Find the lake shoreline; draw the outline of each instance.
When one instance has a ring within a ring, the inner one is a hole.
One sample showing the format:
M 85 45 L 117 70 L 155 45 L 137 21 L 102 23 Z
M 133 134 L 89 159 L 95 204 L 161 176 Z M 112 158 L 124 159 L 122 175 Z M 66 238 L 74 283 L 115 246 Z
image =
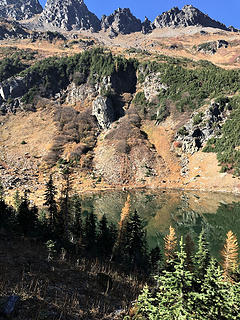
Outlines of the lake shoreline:
M 163 191 L 167 192 L 172 191 L 193 192 L 206 193 L 223 194 L 227 194 L 238 197 L 238 195 L 240 199 L 240 191 L 235 191 L 222 190 L 202 189 L 195 188 L 177 187 L 173 187 L 167 186 L 169 187 L 157 186 L 139 186 L 123 185 L 120 185 L 116 186 L 97 187 L 87 188 L 82 188 L 84 189 L 77 192 L 80 194 L 91 193 L 95 193 L 109 191 L 113 191 L 111 192 L 118 191 L 141 191 L 139 190 L 146 191 Z

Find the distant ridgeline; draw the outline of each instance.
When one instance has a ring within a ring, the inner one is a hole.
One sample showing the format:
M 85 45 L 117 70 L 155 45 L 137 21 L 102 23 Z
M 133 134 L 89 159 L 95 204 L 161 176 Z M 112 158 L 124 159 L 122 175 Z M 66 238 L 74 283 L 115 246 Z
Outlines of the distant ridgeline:
M 185 5 L 181 10 L 176 7 L 157 16 L 153 23 L 147 18 L 142 22 L 134 16 L 128 8 L 123 9 L 119 8 L 109 16 L 103 15 L 100 21 L 94 13 L 89 11 L 83 0 L 48 0 L 44 9 L 41 6 L 38 0 L 0 0 L 0 15 L 2 18 L 11 19 L 19 21 L 24 20 L 24 24 L 30 28 L 39 28 L 54 31 L 64 30 L 68 31 L 73 30 L 89 30 L 93 32 L 97 32 L 101 30 L 108 32 L 109 37 L 114 37 L 120 34 L 128 34 L 134 32 L 142 32 L 145 34 L 151 32 L 154 28 L 175 27 L 180 27 L 197 26 L 217 28 L 228 31 L 236 31 L 232 26 L 228 28 L 223 24 L 210 18 L 210 17 L 191 5 Z M 33 20 L 26 22 L 25 20 L 35 17 Z

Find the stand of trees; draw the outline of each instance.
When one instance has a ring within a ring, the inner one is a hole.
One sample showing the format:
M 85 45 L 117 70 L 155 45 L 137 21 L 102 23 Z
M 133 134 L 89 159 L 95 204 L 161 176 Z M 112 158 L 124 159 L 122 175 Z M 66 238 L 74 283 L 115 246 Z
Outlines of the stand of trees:
M 154 277 L 155 285 L 150 287 L 146 285 L 138 299 L 136 312 L 133 319 L 142 319 L 167 320 L 174 319 L 203 320 L 207 319 L 212 320 L 239 319 L 240 301 L 240 290 L 238 258 L 238 244 L 235 235 L 229 230 L 227 237 L 222 253 L 222 266 L 210 255 L 207 241 L 203 231 L 199 237 L 197 250 L 195 254 L 189 236 L 185 239 L 185 243 L 181 237 L 178 252 L 176 249 L 176 240 L 173 228 L 170 227 L 170 233 L 165 239 L 165 267 Z
M 34 238 L 47 245 L 46 246 L 52 259 L 64 250 L 69 258 L 72 257 L 81 260 L 81 258 L 94 259 L 109 263 L 121 271 L 135 273 L 142 277 L 150 273 L 155 270 L 161 258 L 160 249 L 157 247 L 152 250 L 148 248 L 142 219 L 136 211 L 131 216 L 127 214 L 127 217 L 119 230 L 114 224 L 108 222 L 107 218 L 104 214 L 99 221 L 94 213 L 82 214 L 81 201 L 81 197 L 75 193 L 71 198 L 69 194 L 70 190 L 69 175 L 65 173 L 65 182 L 62 188 L 61 195 L 58 201 L 56 199 L 56 189 L 51 175 L 46 184 L 44 210 L 31 205 L 26 192 L 21 196 L 16 192 L 14 199 L 14 207 L 7 205 L 4 199 L 4 192 L 0 198 L 0 229 L 4 229 L 13 235 Z
M 228 320 L 239 319 L 240 303 L 240 273 L 238 259 L 238 244 L 236 236 L 229 230 L 222 252 L 222 261 L 220 265 L 211 255 L 204 231 L 200 234 L 196 251 L 190 234 L 178 241 L 174 228 L 170 227 L 169 232 L 164 239 L 165 244 L 163 250 L 157 247 L 149 251 L 142 219 L 137 212 L 130 214 L 130 196 L 128 196 L 122 212 L 118 228 L 109 222 L 104 214 L 99 222 L 94 213 L 82 214 L 81 199 L 76 193 L 70 197 L 70 185 L 68 172 L 65 172 L 65 181 L 59 201 L 56 200 L 56 189 L 51 175 L 46 185 L 45 198 L 46 211 L 40 210 L 35 206 L 31 206 L 26 191 L 22 197 L 16 192 L 14 200 L 14 207 L 7 205 L 4 198 L 4 190 L 0 185 L 0 229 L 6 229 L 9 234 L 17 236 L 21 235 L 34 238 L 45 244 L 48 251 L 48 261 L 52 260 L 59 254 L 64 254 L 67 258 L 81 261 L 81 259 L 97 259 L 127 273 L 133 273 L 148 283 L 139 296 L 132 319 L 160 320 L 181 319 L 198 320 L 209 319 Z M 125 319 L 131 319 L 128 315 Z

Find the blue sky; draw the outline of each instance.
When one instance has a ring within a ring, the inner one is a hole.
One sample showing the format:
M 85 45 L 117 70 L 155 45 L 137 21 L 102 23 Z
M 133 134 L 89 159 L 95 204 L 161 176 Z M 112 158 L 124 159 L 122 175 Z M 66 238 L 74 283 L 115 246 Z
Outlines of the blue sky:
M 93 12 L 101 19 L 102 14 L 110 15 L 113 11 L 119 7 L 124 8 L 126 7 L 131 9 L 132 13 L 137 17 L 143 20 L 146 15 L 152 22 L 155 18 L 155 17 L 163 12 L 168 10 L 175 6 L 181 8 L 186 4 L 191 4 L 210 16 L 214 19 L 224 23 L 228 26 L 232 25 L 240 29 L 240 20 L 239 16 L 240 8 L 240 0 L 193 0 L 189 1 L 175 0 L 163 0 L 165 1 L 157 0 L 112 0 L 85 0 L 86 5 L 88 6 L 89 10 Z M 44 6 L 47 0 L 40 0 L 41 4 Z

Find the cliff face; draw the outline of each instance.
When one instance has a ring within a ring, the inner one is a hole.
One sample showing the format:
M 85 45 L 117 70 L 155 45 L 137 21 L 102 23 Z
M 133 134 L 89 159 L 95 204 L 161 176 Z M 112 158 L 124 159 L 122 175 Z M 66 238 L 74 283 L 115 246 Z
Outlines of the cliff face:
M 135 32 L 141 31 L 142 27 L 141 21 L 134 16 L 133 16 L 131 12 L 128 8 L 123 8 L 125 9 L 118 8 L 118 9 L 114 11 L 111 15 L 107 16 L 104 15 L 101 20 L 101 28 L 105 31 L 110 30 L 110 32 L 116 35 L 121 34 L 127 34 Z
M 39 24 L 45 26 L 51 29 L 63 29 L 68 31 L 73 30 L 91 30 L 94 32 L 100 31 L 100 21 L 95 14 L 89 11 L 83 0 L 48 0 L 44 9 L 39 19 Z
M 153 26 L 158 28 L 169 27 L 180 27 L 197 26 L 217 28 L 225 30 L 229 29 L 223 24 L 210 18 L 210 17 L 191 5 L 186 5 L 180 10 L 177 6 L 168 11 L 161 14 L 161 15 L 157 16 L 153 23 Z
M 0 16 L 3 18 L 8 18 L 16 20 L 23 20 L 31 18 L 35 15 L 41 13 L 43 9 L 40 4 L 38 0 L 0 0 Z

